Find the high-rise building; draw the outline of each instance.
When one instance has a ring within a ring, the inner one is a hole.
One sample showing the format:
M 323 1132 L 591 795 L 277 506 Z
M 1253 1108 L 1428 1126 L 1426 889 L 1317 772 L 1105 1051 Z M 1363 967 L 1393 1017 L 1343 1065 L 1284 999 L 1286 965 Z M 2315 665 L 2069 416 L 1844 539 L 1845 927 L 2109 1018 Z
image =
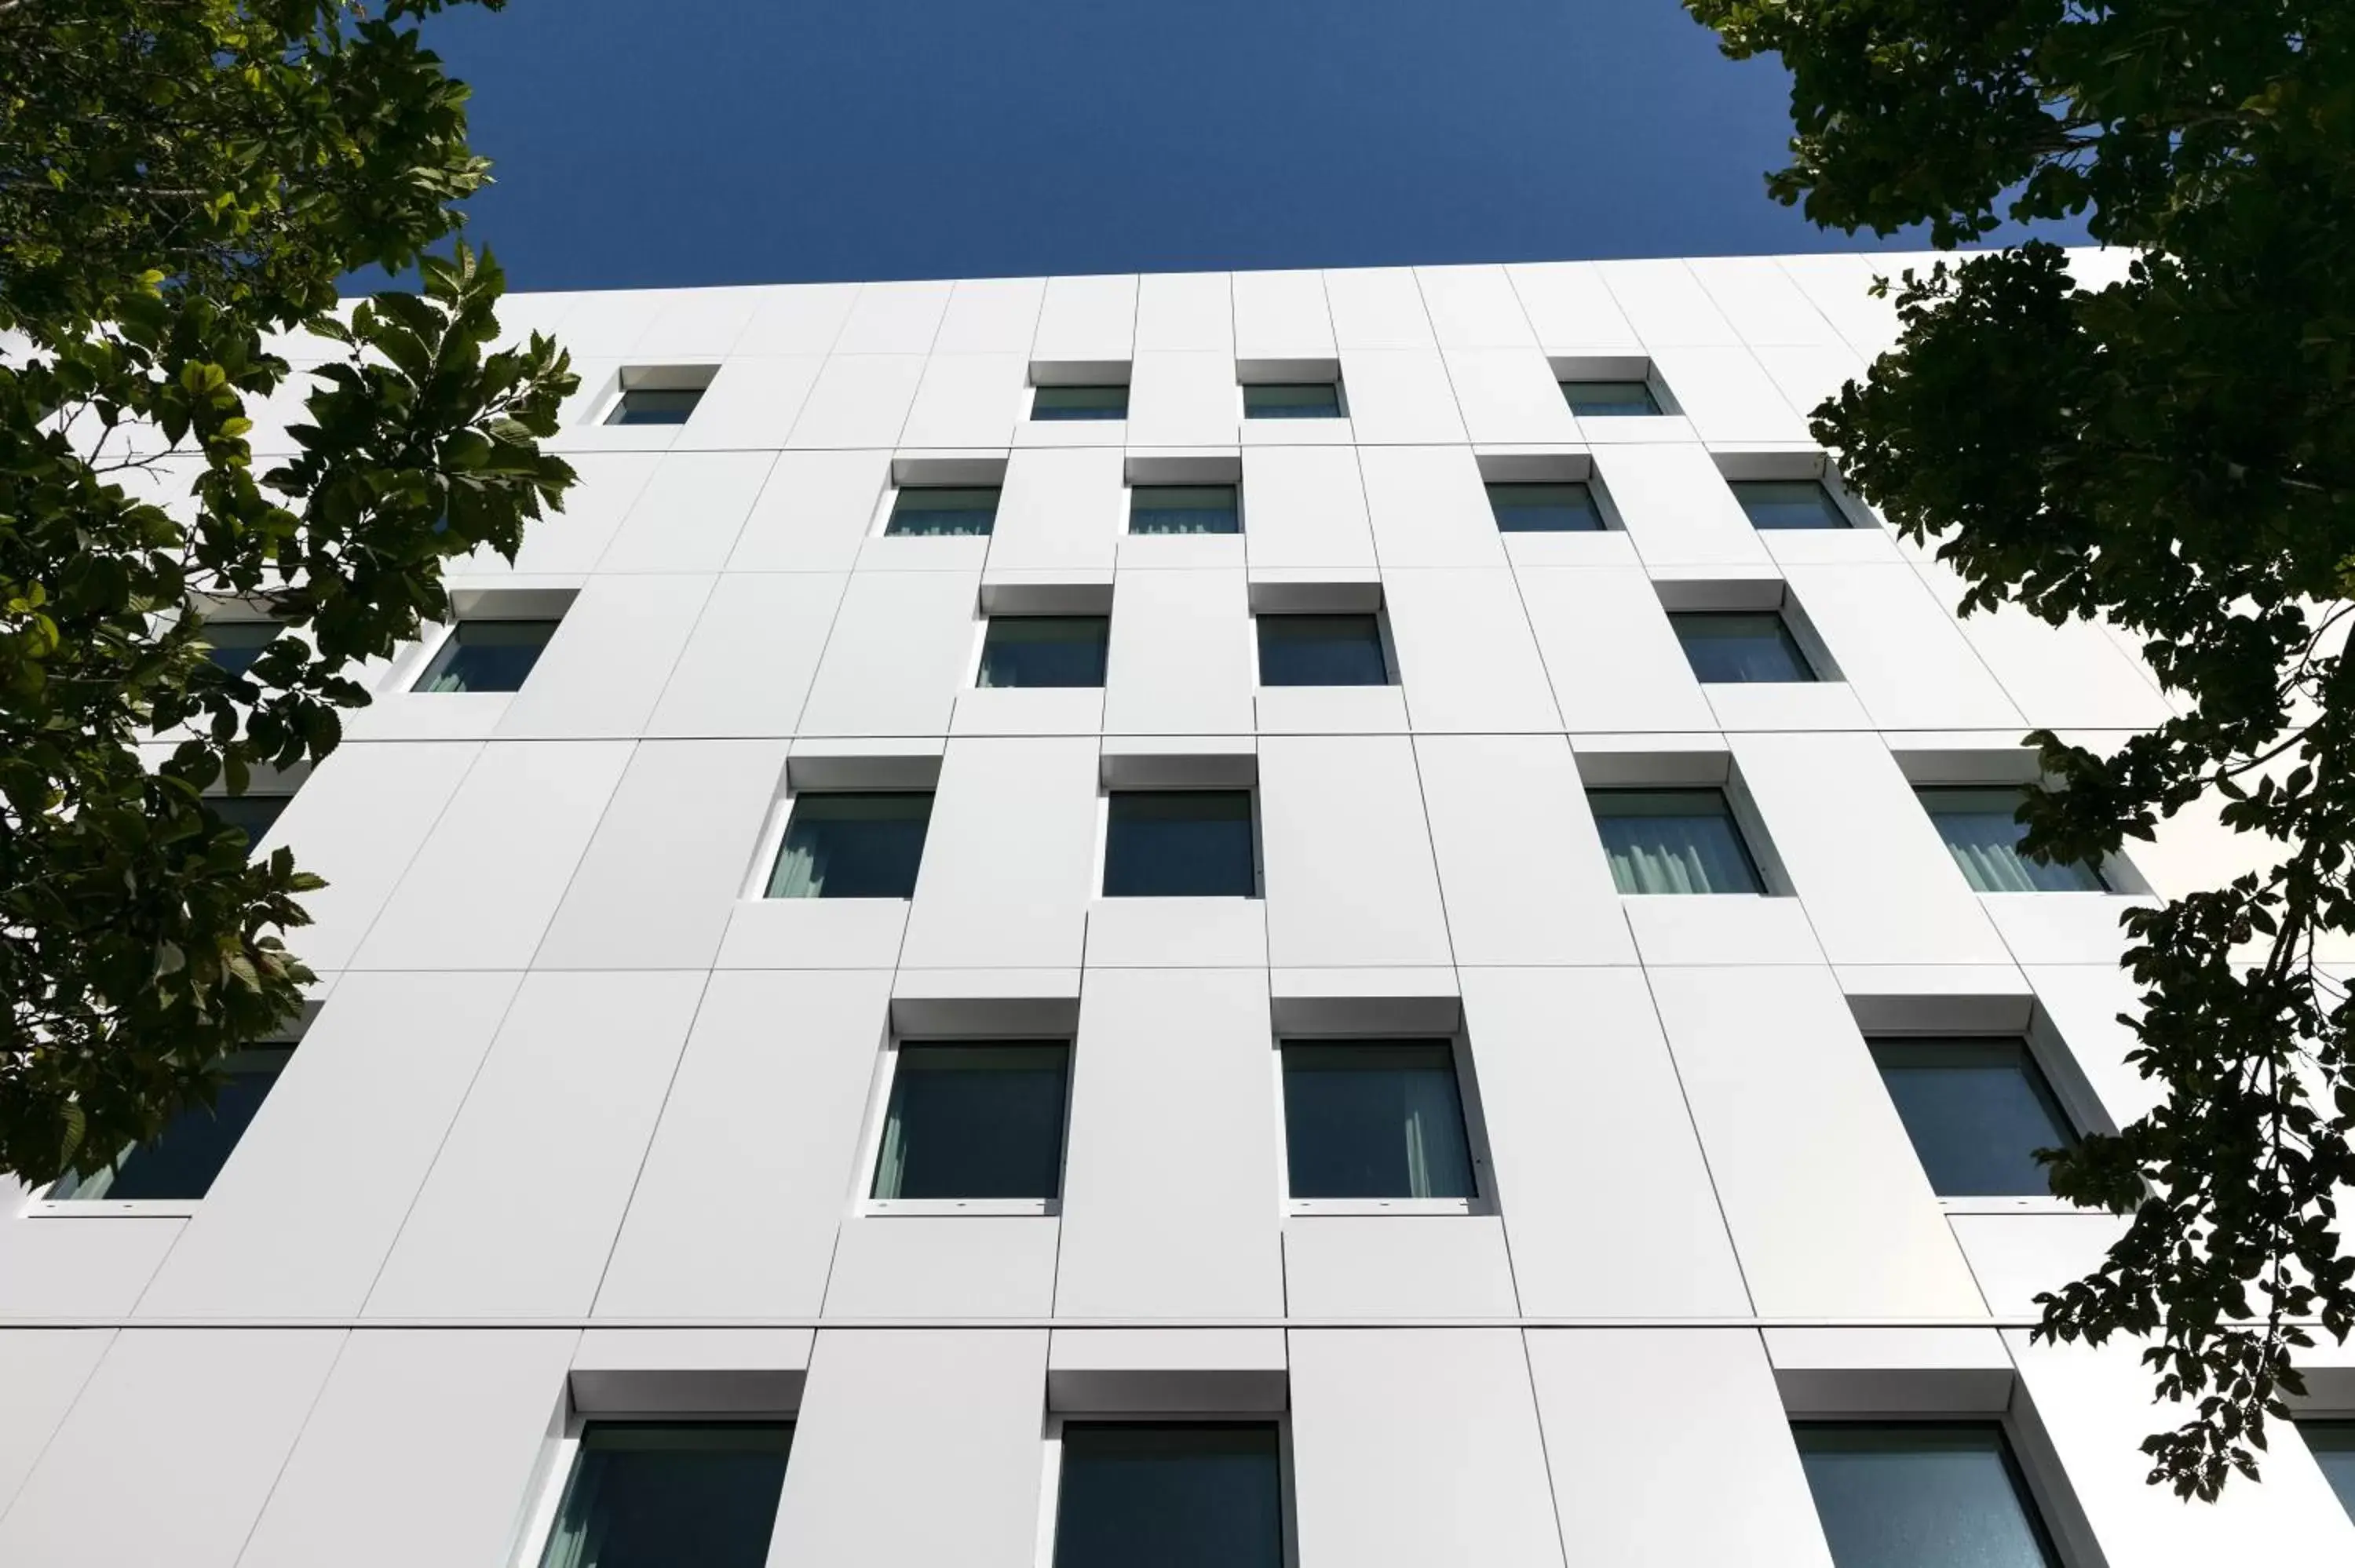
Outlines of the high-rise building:
M 2315 1351 L 2310 1414 L 2213 1509 L 2147 1487 L 2139 1438 L 2171 1424 L 2134 1351 L 2031 1346 L 2032 1297 L 2090 1266 L 2115 1227 L 2048 1197 L 2033 1151 L 2135 1118 L 2151 1090 L 2126 1065 L 2119 912 L 2214 880 L 2237 850 L 2195 825 L 2100 866 L 2031 864 L 2014 849 L 2033 727 L 2106 745 L 2172 711 L 2126 637 L 2009 613 L 1956 619 L 1957 580 L 1861 504 L 1810 439 L 1806 412 L 1892 340 L 1870 258 L 1834 256 L 521 295 L 502 315 L 564 340 L 584 377 L 558 440 L 582 482 L 517 559 L 454 569 L 456 619 L 384 669 L 332 758 L 238 810 L 331 881 L 293 944 L 323 977 L 300 1036 L 247 1054 L 217 1116 L 0 1212 L 0 1568 L 2131 1568 L 2346 1560 L 2355 1356 Z M 268 628 L 224 629 L 219 658 L 250 659 Z M 292 391 L 256 436 L 282 451 Z

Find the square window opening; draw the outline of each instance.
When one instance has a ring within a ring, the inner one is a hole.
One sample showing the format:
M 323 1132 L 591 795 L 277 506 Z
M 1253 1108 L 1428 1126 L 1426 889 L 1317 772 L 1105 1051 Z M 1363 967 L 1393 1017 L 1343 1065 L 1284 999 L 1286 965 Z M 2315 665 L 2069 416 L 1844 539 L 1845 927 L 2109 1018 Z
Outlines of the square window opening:
M 1035 388 L 1030 418 L 1035 421 L 1110 421 L 1125 419 L 1128 409 L 1129 389 L 1126 384 L 1043 385 Z
M 293 1051 L 290 1044 L 250 1048 L 231 1054 L 222 1062 L 226 1075 L 210 1106 L 189 1106 L 174 1116 L 155 1138 L 122 1150 L 109 1164 L 94 1171 L 68 1173 L 45 1194 L 51 1201 L 187 1202 L 203 1200 L 270 1094 Z
M 1252 794 L 1247 790 L 1118 790 L 1108 797 L 1103 893 L 1106 897 L 1253 897 L 1258 894 Z
M 886 536 L 905 537 L 946 536 L 985 536 L 992 534 L 1001 492 L 998 486 L 905 486 L 897 490 L 885 530 Z
M 1242 385 L 1244 414 L 1247 419 L 1337 418 L 1343 415 L 1339 383 L 1336 382 L 1265 382 Z
M 1994 1422 L 1800 1422 L 1792 1428 L 1835 1568 L 2062 1568 L 2052 1542 L 2001 1427 Z
M 1664 411 L 1649 382 L 1642 380 L 1604 380 L 1564 379 L 1558 386 L 1573 416 L 1580 418 L 1601 418 L 1657 416 Z
M 2015 1038 L 1877 1038 L 1868 1043 L 1885 1086 L 1935 1192 L 1943 1198 L 2050 1196 L 2049 1174 L 2033 1156 L 2036 1150 L 2069 1149 L 2078 1137 L 2026 1041 Z
M 1607 525 L 1590 483 L 1583 482 L 1489 482 L 1485 488 L 1498 530 L 1504 533 L 1604 532 Z
M 544 1568 L 764 1568 L 792 1442 L 792 1425 L 779 1422 L 594 1422 L 583 1427 L 555 1519 L 538 1562 Z
M 674 426 L 686 424 L 699 403 L 706 387 L 625 387 L 613 405 L 603 423 L 612 426 Z
M 1671 612 L 1668 618 L 1696 678 L 1705 683 L 1813 683 L 1820 679 L 1778 612 Z
M 1731 481 L 1730 487 L 1753 528 L 1761 530 L 1848 529 L 1854 524 L 1819 480 Z
M 1152 1424 L 1068 1421 L 1060 1428 L 1052 1568 L 1284 1568 L 1286 1557 L 1281 1430 L 1272 1422 L 1192 1421 Z
M 1721 789 L 1706 788 L 1656 789 L 1604 789 L 1587 792 L 1617 891 L 1624 895 L 1709 895 L 1764 893 L 1764 882 Z
M 2036 862 L 2019 848 L 2028 828 L 2017 818 L 2029 792 L 2026 787 L 1971 788 L 1923 787 L 1915 791 L 1968 885 L 1978 894 L 2113 892 L 2111 882 L 2097 866 L 2083 862 Z
M 1238 486 L 1230 484 L 1209 485 L 1135 485 L 1132 489 L 1129 533 L 1135 535 L 1231 535 L 1241 533 Z
M 1479 1196 L 1453 1044 L 1444 1039 L 1373 1042 L 1283 1042 L 1281 1047 L 1289 1193 L 1294 1200 L 1475 1200 Z
M 933 797 L 930 791 L 844 792 L 798 794 L 792 802 L 783 842 L 765 892 L 769 898 L 910 898 L 917 882 Z
M 414 692 L 438 694 L 475 693 L 512 693 L 520 689 L 561 623 L 556 619 L 462 620 L 453 630 L 412 686 Z
M 949 1044 L 905 1044 L 897 1048 L 883 1134 L 869 1196 L 879 1201 L 1057 1200 L 1060 1193 L 1070 1059 L 1068 1044 L 1028 1042 L 959 1042 Z
M 1378 686 L 1393 684 L 1378 614 L 1369 612 L 1332 614 L 1261 614 L 1255 617 L 1261 686 Z
M 987 623 L 975 684 L 981 688 L 1029 687 L 1088 688 L 1103 686 L 1107 658 L 1109 619 L 1102 616 L 992 616 Z

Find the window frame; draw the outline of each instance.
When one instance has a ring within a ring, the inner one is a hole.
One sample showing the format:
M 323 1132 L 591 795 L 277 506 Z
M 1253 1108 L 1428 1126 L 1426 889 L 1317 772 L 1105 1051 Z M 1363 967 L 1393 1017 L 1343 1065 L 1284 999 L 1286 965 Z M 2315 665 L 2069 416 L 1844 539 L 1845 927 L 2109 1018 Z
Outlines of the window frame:
M 1273 691 L 1312 692 L 1402 690 L 1402 674 L 1385 602 L 1366 609 L 1252 609 L 1246 618 L 1254 695 Z M 1363 615 L 1373 621 L 1377 651 L 1383 665 L 1384 679 L 1380 683 L 1355 683 L 1340 685 L 1308 683 L 1285 683 L 1270 685 L 1263 677 L 1261 626 L 1265 620 L 1290 620 L 1353 619 Z
M 1123 483 L 1126 497 L 1124 509 L 1122 538 L 1179 539 L 1241 538 L 1249 532 L 1243 485 L 1239 478 L 1232 480 L 1177 481 L 1125 479 Z M 1236 528 L 1230 534 L 1138 533 L 1135 526 L 1137 492 L 1147 490 L 1177 490 L 1181 489 L 1225 489 L 1233 492 Z
M 564 609 L 555 613 L 504 612 L 495 605 L 486 611 L 456 614 L 449 621 L 438 624 L 433 633 L 421 641 L 421 655 L 413 664 L 396 664 L 391 673 L 390 694 L 436 698 L 466 697 L 508 699 L 520 694 L 561 631 L 570 608 L 569 601 Z M 422 684 L 433 673 L 445 649 L 453 643 L 461 630 L 469 623 L 548 623 L 549 637 L 540 645 L 531 668 L 513 689 L 498 691 L 433 692 Z
M 1328 377 L 1309 374 L 1237 377 L 1236 405 L 1239 419 L 1245 423 L 1287 424 L 1299 422 L 1338 421 L 1352 418 L 1344 376 L 1337 371 Z M 1252 415 L 1247 387 L 1331 387 L 1334 396 L 1334 410 L 1330 413 L 1280 415 Z
M 82 1220 L 126 1218 L 188 1218 L 196 1215 L 208 1198 L 139 1199 L 51 1197 L 58 1181 L 41 1187 L 29 1190 L 20 1217 L 34 1219 Z M 257 1122 L 301 1044 L 300 1035 L 254 1043 L 229 1055 L 267 1053 L 282 1058 L 271 1089 L 252 1118 Z M 252 1129 L 250 1121 L 223 1161 L 222 1171 Z M 212 1183 L 217 1186 L 220 1172 L 216 1171 Z
M 964 482 L 947 479 L 904 481 L 895 476 L 887 480 L 868 538 L 938 544 L 994 539 L 996 524 L 1004 503 L 1005 481 L 1002 474 L 994 480 Z M 979 533 L 964 534 L 891 533 L 900 497 L 908 491 L 984 490 L 996 491 L 998 500 L 990 514 L 990 528 Z
M 1813 639 L 1802 636 L 1788 599 L 1770 609 L 1663 609 L 1695 683 L 1704 688 L 1736 686 L 1794 686 L 1839 683 L 1838 675 L 1825 673 L 1825 661 L 1810 644 Z M 1727 620 L 1737 619 L 1772 620 L 1782 643 L 1803 674 L 1773 680 L 1720 681 L 1706 678 L 1694 664 L 1693 650 L 1682 632 L 1683 624 L 1689 621 Z
M 1263 843 L 1263 815 L 1259 807 L 1259 787 L 1255 781 L 1250 784 L 1169 785 L 1139 784 L 1113 787 L 1099 785 L 1096 800 L 1095 854 L 1091 885 L 1091 903 L 1160 900 L 1190 904 L 1239 898 L 1257 902 L 1265 898 L 1265 858 Z M 1127 794 L 1162 795 L 1182 793 L 1243 794 L 1248 801 L 1253 888 L 1247 894 L 1110 894 L 1104 887 L 1109 866 L 1110 809 L 1114 797 Z
M 1845 531 L 1880 534 L 1884 531 L 1854 502 L 1828 468 L 1818 473 L 1747 474 L 1738 478 L 1724 474 L 1721 467 L 1720 479 L 1753 534 L 1834 534 Z M 1751 517 L 1737 486 L 1752 483 L 1813 483 L 1827 499 L 1832 514 L 1843 520 L 1840 524 L 1816 527 L 1792 528 L 1760 527 Z
M 1655 368 L 1648 366 L 1641 375 L 1597 373 L 1562 374 L 1557 366 L 1553 378 L 1563 407 L 1575 420 L 1680 418 L 1682 411 Z M 1642 387 L 1651 405 L 1650 408 L 1625 414 L 1588 414 L 1578 411 L 1567 388 L 1572 385 L 1588 386 L 1629 385 Z
M 1984 1426 L 1998 1435 L 2007 1472 L 2024 1503 L 2031 1528 L 2056 1568 L 2084 1568 L 2087 1559 L 2078 1539 L 2083 1529 L 2082 1510 L 2065 1472 L 2044 1434 L 2029 1424 L 2034 1420 L 2032 1402 L 2028 1418 L 2021 1417 L 2022 1393 L 2016 1382 L 2009 1407 L 2000 1413 L 1929 1408 L 1833 1414 L 1785 1411 L 1785 1422 L 1792 1432 L 1793 1457 L 1800 1460 L 1813 1517 L 1822 1531 L 1821 1511 L 1804 1473 L 1804 1457 L 1799 1454 L 1796 1430 L 1800 1426 L 1916 1427 Z
M 586 423 L 591 427 L 646 430 L 677 429 L 690 421 L 725 366 L 718 361 L 709 363 L 629 364 L 620 366 L 609 389 L 591 405 Z M 630 394 L 638 391 L 692 391 L 698 395 L 695 406 L 677 420 L 649 421 L 643 424 L 619 422 L 616 418 Z
M 2022 797 L 2047 788 L 2039 780 L 1933 782 L 1908 776 L 1907 781 L 1926 822 L 1968 895 L 1977 898 L 2088 899 L 2148 895 L 2148 888 L 2135 873 L 2123 847 L 2098 863 L 2083 867 L 2099 885 L 2094 888 L 1985 890 L 1973 886 L 1926 796 L 1970 791 L 1988 793 L 2009 790 Z
M 1103 610 L 982 611 L 976 613 L 976 633 L 962 691 L 967 694 L 982 692 L 1104 692 L 1108 683 L 1111 612 Z M 1104 633 L 1102 646 L 1103 670 L 1097 681 L 1091 684 L 1054 683 L 983 686 L 980 677 L 987 656 L 992 627 L 1001 620 L 1094 620 L 1103 622 Z
M 1406 1217 L 1485 1217 L 1498 1214 L 1485 1115 L 1482 1110 L 1466 1031 L 1461 1027 L 1448 1034 L 1288 1034 L 1278 1029 L 1271 1032 L 1274 1095 L 1277 1191 L 1284 1215 L 1289 1218 L 1401 1216 Z M 1288 1105 L 1284 1057 L 1285 1045 L 1401 1045 L 1441 1044 L 1448 1045 L 1475 1193 L 1467 1198 L 1299 1198 L 1290 1189 Z
M 902 1037 L 896 1030 L 888 1034 L 879 1055 L 866 1130 L 860 1143 L 861 1157 L 852 1211 L 858 1218 L 1060 1217 L 1071 1147 L 1072 1101 L 1077 1073 L 1077 1039 L 1073 1033 L 1025 1034 L 1012 1032 L 968 1035 L 913 1034 Z M 900 1071 L 899 1053 L 906 1046 L 985 1049 L 1021 1045 L 1056 1045 L 1064 1050 L 1065 1061 L 1057 1197 L 1039 1199 L 881 1199 L 871 1195 L 888 1128 L 891 1097 Z
M 1023 415 L 1025 423 L 1051 424 L 1106 424 L 1124 422 L 1129 417 L 1134 388 L 1131 380 L 1059 380 L 1040 381 L 1034 378 L 1027 386 L 1031 397 Z M 1042 417 L 1039 411 L 1039 394 L 1077 390 L 1103 391 L 1117 387 L 1122 396 L 1118 412 L 1079 411 L 1051 412 Z
M 1773 841 L 1734 775 L 1719 783 L 1597 783 L 1582 780 L 1581 790 L 1591 820 L 1594 821 L 1600 841 L 1600 821 L 1592 805 L 1595 795 L 1712 792 L 1719 797 L 1756 886 L 1747 890 L 1698 894 L 1624 892 L 1618 889 L 1614 877 L 1614 895 L 1623 899 L 1760 899 L 1787 896 L 1787 885 L 1772 847 Z M 1608 875 L 1609 846 L 1603 844 Z
M 730 1412 L 658 1410 L 621 1414 L 588 1414 L 577 1409 L 567 1392 L 559 1429 L 544 1443 L 527 1487 L 510 1568 L 538 1568 L 545 1554 L 576 1464 L 585 1429 L 591 1424 L 604 1422 L 653 1425 L 784 1425 L 791 1429 L 788 1445 L 799 1440 L 799 1410 Z M 773 1544 L 775 1523 L 773 1519 L 770 1534 Z M 789 1446 L 787 1469 L 792 1468 Z
M 2033 1025 L 2019 1031 L 1955 1030 L 1859 1030 L 1881 1079 L 1880 1048 L 1901 1052 L 1912 1046 L 1945 1044 L 2011 1044 L 2021 1050 L 2034 1076 L 2032 1084 L 2057 1115 L 2073 1144 L 2109 1128 L 2091 1125 L 2065 1079 L 2051 1069 L 2048 1044 L 2040 1038 L 2041 1032 Z M 1940 1194 L 1892 1096 L 1889 1100 L 1935 1199 L 1947 1214 L 2032 1213 L 2082 1213 L 2083 1210 L 2053 1194 Z
M 929 796 L 937 803 L 938 786 L 936 782 L 915 787 L 889 787 L 878 785 L 847 785 L 840 787 L 788 786 L 773 801 L 738 901 L 762 904 L 826 903 L 824 897 L 793 898 L 773 897 L 767 893 L 791 825 L 794 801 L 807 796 L 901 794 Z M 910 895 L 899 899 L 842 896 L 832 902 L 875 904 L 891 903 L 907 904 L 912 900 L 912 888 Z M 929 847 L 929 814 L 926 826 Z
M 1043 1464 L 1036 1559 L 1037 1568 L 1054 1568 L 1065 1426 L 1074 1423 L 1085 1425 L 1110 1425 L 1158 1427 L 1186 1425 L 1241 1425 L 1273 1426 L 1276 1432 L 1283 1568 L 1299 1568 L 1298 1514 L 1291 1409 L 1278 1412 L 1230 1410 L 1146 1414 L 1049 1410 L 1042 1426 Z

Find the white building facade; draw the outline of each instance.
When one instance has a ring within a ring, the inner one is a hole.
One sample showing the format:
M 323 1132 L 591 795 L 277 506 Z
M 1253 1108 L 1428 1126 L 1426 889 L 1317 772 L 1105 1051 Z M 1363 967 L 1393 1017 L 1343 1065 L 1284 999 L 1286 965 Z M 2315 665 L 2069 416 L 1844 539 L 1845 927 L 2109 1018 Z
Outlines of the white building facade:
M 2035 1194 L 2031 1149 L 2132 1120 L 2150 1090 L 2126 1065 L 2120 910 L 2213 882 L 2233 850 L 2194 826 L 2100 868 L 2028 867 L 2008 847 L 2032 727 L 2111 741 L 2172 711 L 2124 636 L 1953 611 L 1959 583 L 1840 487 L 1805 413 L 1894 339 L 1894 311 L 1867 286 L 1905 259 L 1830 256 L 518 295 L 501 317 L 563 340 L 584 377 L 558 440 L 581 483 L 519 556 L 453 572 L 459 619 L 386 669 L 344 744 L 255 829 L 330 880 L 293 944 L 323 978 L 299 1039 L 255 1055 L 222 1122 L 50 1193 L 0 1185 L 0 1568 L 2034 1568 L 2355 1560 L 2355 1532 L 2335 1493 L 2355 1364 L 2317 1371 L 2312 1425 L 2275 1433 L 2264 1479 L 2203 1508 L 2146 1486 L 2139 1437 L 2169 1425 L 2133 1353 L 2031 1347 L 2032 1299 L 2097 1259 L 2114 1226 Z

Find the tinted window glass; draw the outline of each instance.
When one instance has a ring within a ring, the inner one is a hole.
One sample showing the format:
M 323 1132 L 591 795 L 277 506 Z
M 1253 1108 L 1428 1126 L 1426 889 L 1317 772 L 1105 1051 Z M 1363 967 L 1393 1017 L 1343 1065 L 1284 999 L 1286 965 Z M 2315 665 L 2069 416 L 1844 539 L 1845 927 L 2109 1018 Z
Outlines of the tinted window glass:
M 899 1049 L 872 1196 L 887 1200 L 1052 1199 L 1060 1192 L 1068 1050 L 1060 1044 L 959 1044 L 952 1045 L 903 1045 Z
M 1117 420 L 1126 418 L 1129 389 L 1126 385 L 1044 386 L 1035 389 L 1031 416 L 1033 420 Z
M 1232 535 L 1241 532 L 1237 487 L 1231 485 L 1139 485 L 1133 490 L 1130 532 L 1135 535 Z
M 608 425 L 674 425 L 685 423 L 699 402 L 702 388 L 673 388 L 636 387 L 624 390 L 605 420 Z
M 1795 1425 L 1795 1437 L 1836 1568 L 2058 1568 L 2058 1563 L 1998 1427 L 1990 1424 L 1885 1424 L 1810 1423 Z
M 429 693 L 496 693 L 518 691 L 560 623 L 552 620 L 461 620 L 415 683 L 413 690 Z
M 1118 791 L 1109 798 L 1104 885 L 1105 896 L 1252 896 L 1256 893 L 1251 797 L 1247 790 Z
M 1900 1039 L 1871 1042 L 1874 1060 L 1934 1191 L 1943 1197 L 2049 1195 L 2049 1179 L 2032 1151 L 2068 1147 L 2074 1139 L 2059 1104 L 2023 1041 L 2009 1039 Z
M 249 846 L 259 843 L 289 803 L 291 795 L 248 794 L 241 796 L 206 796 L 205 802 L 223 821 L 245 833 Z
M 2297 1424 L 2298 1430 L 2350 1519 L 2355 1520 L 2355 1421 L 2302 1421 Z
M 541 1568 L 765 1568 L 792 1437 L 790 1425 L 769 1423 L 654 1424 L 594 1422 L 584 1430 L 554 1527 L 540 1559 Z
M 1487 484 L 1486 490 L 1498 529 L 1503 532 L 1572 532 L 1601 531 L 1605 524 L 1588 484 L 1582 482 L 1541 483 L 1498 483 Z
M 1000 493 L 998 487 L 903 487 L 897 493 L 885 534 L 894 536 L 987 535 L 992 532 Z
M 1764 887 L 1721 790 L 1705 789 L 1656 790 L 1606 789 L 1588 793 L 1617 890 L 1624 894 L 1756 894 Z
M 1669 619 L 1697 680 L 1724 683 L 1814 682 L 1817 677 L 1778 613 L 1673 613 Z
M 1256 617 L 1260 682 L 1263 686 L 1335 685 L 1384 685 L 1390 683 L 1377 615 L 1368 614 L 1263 615 Z
M 210 662 L 230 676 L 243 675 L 263 650 L 284 629 L 275 621 L 235 620 L 212 620 L 202 626 L 200 636 L 208 646 L 207 656 Z
M 1056 1511 L 1054 1568 L 1281 1568 L 1284 1560 L 1279 1438 L 1273 1424 L 1202 1423 L 1156 1425 L 1071 1423 L 1064 1425 Z
M 1980 893 L 2061 892 L 2105 892 L 2108 885 L 2096 869 L 2082 863 L 2039 863 L 2021 853 L 2018 846 L 2028 829 L 2016 819 L 2026 792 L 2021 789 L 1926 788 L 1916 791 L 1970 887 Z
M 1641 381 L 1595 381 L 1564 380 L 1558 385 L 1573 415 L 1584 418 L 1658 415 L 1661 410 L 1649 385 Z
M 1753 527 L 1760 529 L 1847 528 L 1852 524 L 1820 482 L 1811 480 L 1800 481 L 1755 481 L 1732 482 L 1731 488 Z
M 1245 418 L 1337 418 L 1340 415 L 1338 385 L 1329 383 L 1266 383 L 1246 384 L 1243 387 Z
M 89 1174 L 74 1173 L 61 1180 L 48 1194 L 51 1199 L 192 1201 L 203 1198 L 266 1099 L 291 1054 L 291 1047 L 265 1047 L 237 1053 L 227 1060 L 228 1075 L 210 1107 L 193 1107 L 177 1114 L 156 1138 L 125 1151 L 110 1167 Z
M 1103 684 L 1108 639 L 1107 617 L 993 617 L 988 622 L 976 684 L 982 687 L 1100 687 Z
M 1297 1199 L 1469 1199 L 1476 1194 L 1452 1048 L 1445 1041 L 1284 1044 L 1283 1064 L 1290 1195 Z
M 783 843 L 767 890 L 769 897 L 911 897 L 917 879 L 932 799 L 929 792 L 842 793 L 801 794 L 793 804 Z

